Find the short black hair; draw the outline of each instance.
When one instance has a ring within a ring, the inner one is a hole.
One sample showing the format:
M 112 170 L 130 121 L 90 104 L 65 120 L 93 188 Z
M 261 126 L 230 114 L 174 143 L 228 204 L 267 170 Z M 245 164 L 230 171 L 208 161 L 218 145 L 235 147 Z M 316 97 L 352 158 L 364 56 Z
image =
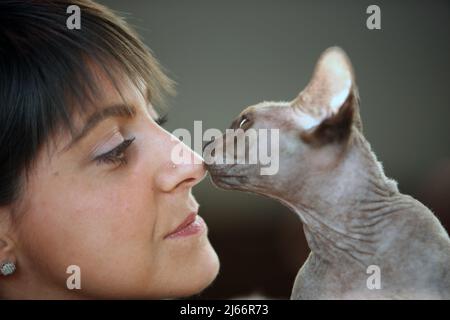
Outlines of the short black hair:
M 61 128 L 74 133 L 73 115 L 77 112 L 86 113 L 88 104 L 82 102 L 90 97 L 95 97 L 97 90 L 96 81 L 90 63 L 98 67 L 117 85 L 118 77 L 126 76 L 137 86 L 152 104 L 160 104 L 166 94 L 173 92 L 173 83 L 164 73 L 150 51 L 129 27 L 123 19 L 104 6 L 88 0 L 0 0 L 0 7 L 0 206 L 8 205 L 17 200 L 22 190 L 23 182 L 43 145 Z M 69 16 L 66 9 L 71 5 L 78 5 L 81 13 L 81 29 L 70 30 L 66 25 L 66 21 Z M 74 99 L 81 103 L 73 103 Z

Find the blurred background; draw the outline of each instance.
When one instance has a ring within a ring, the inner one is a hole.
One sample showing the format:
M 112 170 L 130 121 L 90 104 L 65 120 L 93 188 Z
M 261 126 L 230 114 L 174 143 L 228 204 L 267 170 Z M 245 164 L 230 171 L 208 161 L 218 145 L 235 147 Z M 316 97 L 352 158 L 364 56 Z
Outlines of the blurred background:
M 339 45 L 349 54 L 354 66 L 361 99 L 361 113 L 366 137 L 384 166 L 387 175 L 398 181 L 401 192 L 410 194 L 431 208 L 449 231 L 450 224 L 450 1 L 444 1 L 240 1 L 196 0 L 186 1 L 164 0 L 101 0 L 100 2 L 119 12 L 138 32 L 178 85 L 178 95 L 170 101 L 169 121 L 165 127 L 171 132 L 178 127 L 193 130 L 194 120 L 203 120 L 203 129 L 216 128 L 224 130 L 244 107 L 266 100 L 292 100 L 307 83 L 319 54 L 329 46 Z M 245 193 L 219 190 L 212 185 L 208 176 L 193 192 L 201 205 L 200 212 L 209 226 L 210 239 L 221 260 L 221 271 L 216 281 L 196 298 L 202 299 L 239 297 L 256 294 L 272 298 L 288 298 L 296 274 L 309 252 L 299 218 L 275 201 Z M 375 3 L 381 8 L 381 30 L 368 30 L 366 8 Z

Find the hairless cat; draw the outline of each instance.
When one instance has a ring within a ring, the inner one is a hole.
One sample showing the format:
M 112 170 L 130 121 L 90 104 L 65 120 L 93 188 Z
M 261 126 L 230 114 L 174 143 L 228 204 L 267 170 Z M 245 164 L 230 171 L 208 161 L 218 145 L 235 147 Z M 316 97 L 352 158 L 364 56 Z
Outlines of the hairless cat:
M 382 168 L 365 137 L 359 111 L 359 99 L 353 69 L 349 59 L 342 49 L 334 47 L 328 49 L 320 56 L 309 84 L 296 98 L 288 102 L 264 102 L 247 108 L 236 118 L 231 127 L 241 132 L 237 139 L 246 139 L 245 133 L 251 129 L 278 129 L 279 139 L 270 142 L 276 145 L 279 155 L 279 168 L 276 174 L 264 175 L 260 172 L 261 164 L 223 163 L 216 161 L 230 150 L 234 150 L 235 139 L 227 139 L 227 134 L 205 145 L 204 158 L 214 183 L 221 188 L 251 192 L 276 199 L 288 207 L 300 217 L 311 253 L 297 274 L 291 295 L 291 299 L 450 299 L 450 242 L 448 234 L 433 213 L 421 203 L 410 196 L 399 193 L 396 182 L 386 177 Z M 245 154 L 256 148 L 250 142 L 245 144 Z M 244 154 L 234 154 L 234 159 L 246 159 Z M 376 275 L 377 281 L 371 282 Z

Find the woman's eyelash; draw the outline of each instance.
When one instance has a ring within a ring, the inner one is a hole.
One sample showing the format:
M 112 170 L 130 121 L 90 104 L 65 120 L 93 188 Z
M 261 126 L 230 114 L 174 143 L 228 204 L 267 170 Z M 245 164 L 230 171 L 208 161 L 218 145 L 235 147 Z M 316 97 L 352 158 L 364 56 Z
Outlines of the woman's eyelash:
M 101 155 L 96 157 L 97 164 L 106 163 L 117 164 L 122 165 L 127 163 L 127 160 L 125 156 L 124 152 L 131 144 L 135 139 L 135 137 L 129 139 L 125 139 L 123 142 L 113 149 Z
M 165 115 L 158 117 L 155 121 L 157 124 L 161 126 L 165 124 L 168 120 L 168 116 L 166 113 Z
M 128 139 L 124 140 L 123 142 L 113 149 L 103 154 L 96 157 L 95 160 L 98 164 L 106 163 L 123 165 L 127 163 L 127 160 L 125 156 L 124 152 L 131 144 L 134 141 L 135 137 Z M 168 121 L 168 116 L 166 113 L 165 115 L 158 117 L 155 121 L 160 127 Z

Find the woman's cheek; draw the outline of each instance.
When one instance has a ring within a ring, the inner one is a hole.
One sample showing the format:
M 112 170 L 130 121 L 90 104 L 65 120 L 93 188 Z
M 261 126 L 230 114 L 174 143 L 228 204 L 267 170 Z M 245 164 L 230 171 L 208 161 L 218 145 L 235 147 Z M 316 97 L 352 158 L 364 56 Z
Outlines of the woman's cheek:
M 145 170 L 131 167 L 108 171 L 103 167 L 97 167 L 88 174 L 66 175 L 62 169 L 58 175 L 41 176 L 30 185 L 28 211 L 24 213 L 19 239 L 25 249 L 24 257 L 29 260 L 29 265 L 37 267 L 36 272 L 45 274 L 64 285 L 68 275 L 66 271 L 68 266 L 75 265 L 80 266 L 85 284 L 98 282 L 100 278 L 110 275 L 112 279 L 127 268 L 139 277 L 139 271 L 143 269 L 151 269 L 152 262 L 158 250 L 152 242 L 156 222 L 157 208 L 152 186 Z
M 111 279 L 110 284 L 115 284 L 113 279 L 128 269 L 132 274 L 142 278 L 141 270 L 148 269 L 151 265 L 153 249 L 151 245 L 151 215 L 144 216 L 140 209 L 122 200 L 120 195 L 113 197 L 114 193 L 108 196 L 96 194 L 83 198 L 83 202 L 77 201 L 61 201 L 36 205 L 37 210 L 28 212 L 23 225 L 23 239 L 29 264 L 39 269 L 37 272 L 46 276 L 48 280 L 59 283 L 63 287 L 68 276 L 67 268 L 72 265 L 80 266 L 84 287 L 88 290 L 95 290 L 96 285 L 106 278 Z M 134 279 L 128 279 L 131 284 Z
M 80 227 L 76 225 L 71 217 L 71 209 L 68 205 L 63 208 L 53 202 L 42 201 L 40 204 L 36 202 L 29 211 L 25 212 L 18 230 L 20 244 L 23 249 L 21 258 L 25 260 L 27 265 L 32 266 L 32 271 L 49 280 L 60 283 L 64 286 L 67 267 L 75 263 L 76 258 L 78 254 L 76 248 L 80 243 Z

